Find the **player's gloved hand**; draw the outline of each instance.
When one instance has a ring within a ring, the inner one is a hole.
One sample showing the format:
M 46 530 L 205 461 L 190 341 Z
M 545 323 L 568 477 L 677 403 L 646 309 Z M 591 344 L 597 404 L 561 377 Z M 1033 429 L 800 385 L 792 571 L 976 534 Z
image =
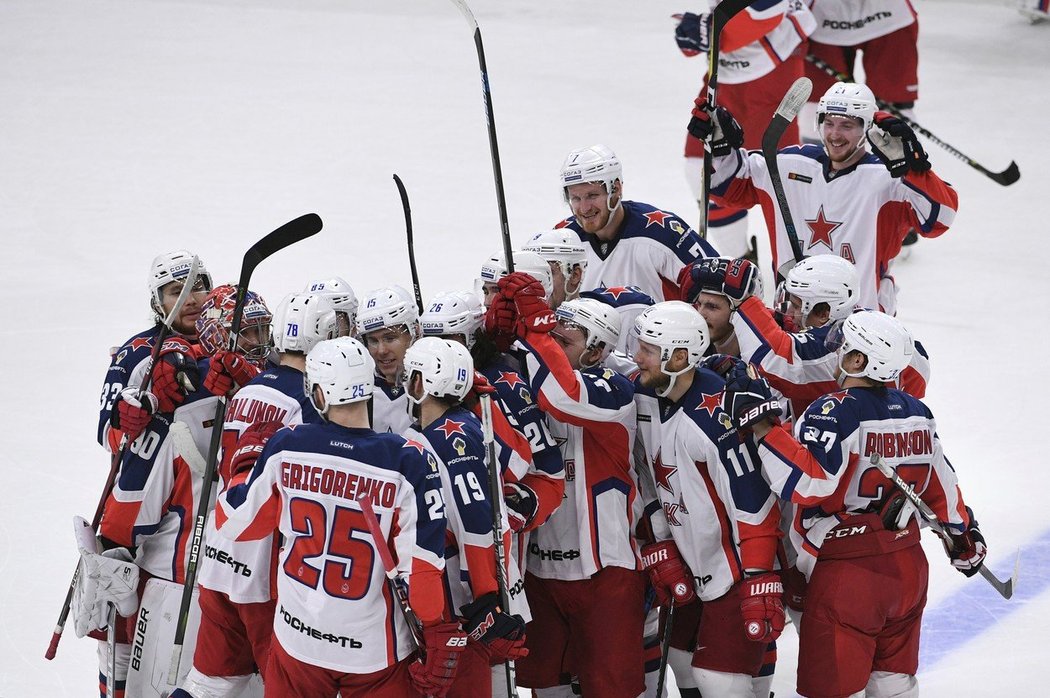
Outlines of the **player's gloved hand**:
M 255 422 L 245 430 L 237 441 L 229 462 L 229 472 L 223 474 L 227 482 L 235 476 L 252 469 L 268 441 L 278 430 L 284 426 L 280 421 Z
M 259 368 L 249 362 L 242 354 L 221 349 L 212 356 L 203 384 L 205 389 L 217 396 L 227 395 L 251 381 L 261 372 Z
M 548 333 L 557 325 L 556 318 L 545 297 L 546 293 L 541 283 L 533 277 L 523 272 L 515 272 L 503 278 L 497 283 L 502 297 L 513 301 L 518 319 L 515 330 L 519 337 L 524 337 L 527 332 Z
M 696 598 L 692 574 L 682 558 L 674 542 L 670 540 L 645 545 L 641 551 L 643 563 L 656 594 L 659 605 L 667 606 L 673 598 L 677 606 L 692 603 Z
M 516 482 L 508 482 L 503 485 L 504 500 L 507 506 L 507 513 L 509 526 L 514 533 L 518 533 L 530 526 L 534 520 L 538 505 L 538 501 L 535 493 L 529 486 Z
M 99 554 L 82 549 L 78 583 L 74 596 L 73 609 L 75 613 L 74 628 L 77 637 L 83 637 L 92 631 L 107 627 L 110 604 L 116 605 L 119 615 L 128 616 L 134 614 L 138 605 L 138 582 L 139 568 L 133 563 L 131 553 L 126 548 L 115 548 Z
M 163 413 L 170 413 L 185 400 L 185 396 L 197 390 L 201 383 L 195 350 L 187 341 L 179 337 L 173 337 L 166 340 L 162 346 L 153 371 L 151 391 L 158 398 L 158 410 Z
M 709 12 L 699 15 L 689 12 L 684 13 L 673 15 L 674 19 L 680 19 L 675 31 L 675 36 L 678 47 L 686 57 L 692 57 L 709 51 L 710 45 L 710 38 L 711 16 Z
M 513 300 L 497 295 L 487 310 L 485 316 L 485 330 L 490 336 L 497 337 L 504 335 L 513 335 L 517 320 L 517 311 Z
M 761 293 L 761 279 L 758 267 L 745 258 L 729 259 L 714 257 L 694 261 L 683 267 L 678 278 L 683 302 L 694 303 L 701 292 L 710 292 L 725 296 L 733 309 L 737 308 L 747 297 Z
M 978 573 L 987 555 L 987 549 L 985 540 L 979 529 L 979 526 L 971 510 L 967 507 L 970 520 L 970 525 L 964 533 L 952 535 L 952 546 L 950 550 L 945 546 L 953 566 L 967 577 L 971 577 Z
M 443 622 L 428 626 L 423 628 L 423 639 L 425 659 L 411 664 L 409 668 L 411 681 L 415 688 L 424 695 L 442 698 L 447 694 L 455 677 L 460 656 L 467 644 L 467 635 L 462 631 L 458 622 Z
M 124 432 L 128 438 L 129 442 L 133 442 L 149 424 L 153 414 L 158 408 L 158 399 L 148 391 L 143 391 L 135 387 L 126 387 L 119 394 L 111 412 L 110 423 L 113 429 Z
M 744 133 L 743 129 L 733 116 L 725 107 L 719 106 L 712 110 L 708 104 L 705 97 L 698 97 L 695 101 L 695 106 L 692 112 L 692 117 L 687 127 L 688 132 L 694 137 L 704 141 L 710 141 L 711 152 L 713 157 L 722 157 L 728 155 L 734 150 L 742 147 L 744 142 Z
M 750 641 L 766 643 L 776 640 L 784 629 L 785 621 L 782 597 L 784 592 L 782 583 L 778 574 L 771 572 L 751 573 L 741 582 L 741 611 L 745 626 L 745 633 Z
M 714 354 L 705 357 L 700 361 L 700 366 L 708 369 L 725 378 L 733 368 L 739 364 L 744 363 L 738 358 L 730 355 L 722 354 Z
M 522 659 L 529 654 L 525 646 L 525 624 L 520 615 L 509 615 L 500 608 L 498 595 L 494 592 L 490 592 L 461 607 L 461 613 L 465 620 L 463 626 L 464 630 L 472 641 L 484 643 L 488 647 L 490 660 L 494 664 Z
M 903 120 L 887 112 L 879 111 L 874 114 L 873 125 L 867 130 L 867 139 L 871 145 L 875 154 L 886 166 L 892 177 L 902 177 L 910 170 L 921 173 L 931 169 L 928 157 L 910 125 Z
M 741 362 L 732 368 L 726 378 L 726 384 L 722 399 L 722 407 L 732 418 L 738 429 L 745 429 L 765 419 L 774 420 L 782 413 L 781 405 L 773 396 L 768 382 L 760 376 L 752 365 Z

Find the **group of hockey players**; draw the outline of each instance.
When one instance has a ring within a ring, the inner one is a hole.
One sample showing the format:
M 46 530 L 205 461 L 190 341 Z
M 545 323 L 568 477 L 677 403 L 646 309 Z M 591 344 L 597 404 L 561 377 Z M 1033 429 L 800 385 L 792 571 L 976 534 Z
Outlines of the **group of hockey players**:
M 799 627 L 798 691 L 804 696 L 914 696 L 927 571 L 915 509 L 873 463 L 879 456 L 912 485 L 951 533 L 950 563 L 970 577 L 988 553 L 923 401 L 930 369 L 925 351 L 898 319 L 890 265 L 910 230 L 931 238 L 948 229 L 958 202 L 903 119 L 878 110 L 872 89 L 860 83 L 832 83 L 815 106 L 818 144 L 785 146 L 777 156 L 792 210 L 809 225 L 800 229 L 804 258 L 795 260 L 762 157 L 743 149 L 754 142 L 752 96 L 764 115 L 803 68 L 799 49 L 814 32 L 862 26 L 872 31 L 852 38 L 870 60 L 880 37 L 917 31 L 908 0 L 887 0 L 885 33 L 840 14 L 851 3 L 755 1 L 723 39 L 725 56 L 767 72 L 715 108 L 698 98 L 688 132 L 713 153 L 712 194 L 723 220 L 761 205 L 780 279 L 771 308 L 745 246 L 724 254 L 671 211 L 625 198 L 623 168 L 612 150 L 600 144 L 570 152 L 560 170 L 561 189 L 572 215 L 512 252 L 480 259 L 477 279 L 459 279 L 421 305 L 399 285 L 357 294 L 342 277 L 315 279 L 271 308 L 258 294 L 214 281 L 186 250 L 158 255 L 149 269 L 150 303 L 157 322 L 116 349 L 103 386 L 97 439 L 120 460 L 94 545 L 83 545 L 73 610 L 76 634 L 99 639 L 100 694 L 120 696 L 505 696 L 512 662 L 517 683 L 541 696 L 664 696 L 657 674 L 667 660 L 683 697 L 768 697 L 786 615 Z M 172 667 L 172 651 L 186 586 L 192 595 L 182 664 Z M 704 15 L 684 15 L 677 36 L 682 49 L 708 23 Z M 194 514 L 206 489 L 213 496 L 202 540 L 195 538 Z M 904 110 L 915 94 L 884 93 Z M 193 546 L 200 545 L 196 578 L 187 572 Z M 825 31 L 820 46 L 829 51 L 843 43 Z

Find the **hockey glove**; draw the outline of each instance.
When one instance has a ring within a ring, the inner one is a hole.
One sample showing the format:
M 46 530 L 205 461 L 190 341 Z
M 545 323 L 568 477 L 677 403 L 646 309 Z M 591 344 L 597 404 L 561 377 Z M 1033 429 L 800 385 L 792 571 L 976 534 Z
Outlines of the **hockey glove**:
M 518 320 L 515 326 L 515 331 L 518 337 L 523 337 L 529 332 L 549 333 L 557 324 L 556 318 L 545 297 L 546 293 L 541 283 L 531 276 L 523 272 L 515 272 L 501 279 L 498 284 L 502 298 L 513 300 Z
M 673 15 L 674 19 L 680 19 L 675 31 L 675 36 L 678 47 L 686 57 L 692 57 L 709 51 L 710 45 L 710 38 L 711 16 L 709 12 L 699 15 L 689 12 L 684 13 Z
M 744 630 L 749 640 L 764 643 L 775 641 L 784 629 L 785 620 L 782 597 L 784 592 L 782 583 L 778 574 L 770 572 L 750 573 L 741 583 L 741 612 L 744 622 Z
M 158 410 L 163 413 L 170 413 L 185 400 L 185 396 L 195 391 L 200 384 L 199 370 L 193 348 L 184 339 L 173 337 L 165 341 L 160 350 L 152 378 L 151 392 L 158 398 Z
M 971 509 L 967 508 L 970 519 L 970 525 L 964 533 L 952 535 L 952 546 L 950 550 L 945 543 L 946 550 L 954 567 L 967 577 L 971 577 L 978 573 L 987 555 L 986 543 Z
M 531 488 L 520 483 L 514 483 L 508 482 L 503 485 L 503 492 L 506 505 L 509 526 L 514 533 L 518 533 L 530 526 L 534 520 L 536 514 L 538 503 L 535 493 Z
M 113 429 L 125 433 L 129 441 L 133 443 L 149 424 L 152 418 L 152 414 L 158 410 L 158 400 L 152 393 L 133 387 L 127 387 L 119 394 L 111 413 L 110 422 Z
M 253 468 L 269 439 L 280 429 L 285 425 L 279 421 L 256 422 L 245 430 L 238 440 L 229 461 L 229 471 L 223 474 L 227 484 L 234 477 Z
M 714 354 L 705 357 L 701 360 L 700 367 L 705 368 L 714 372 L 724 379 L 735 366 L 742 363 L 740 359 L 736 357 L 724 354 Z
M 443 622 L 423 628 L 423 646 L 424 658 L 411 664 L 409 668 L 411 681 L 415 688 L 423 695 L 443 698 L 449 690 L 456 674 L 459 658 L 467 643 L 467 635 L 461 630 L 458 622 Z
M 92 631 L 108 627 L 108 605 L 114 604 L 121 616 L 133 616 L 138 605 L 138 582 L 139 568 L 133 563 L 131 553 L 126 548 L 115 548 L 100 554 L 82 549 L 80 567 L 74 605 L 75 615 L 74 627 L 77 637 L 83 637 Z
M 212 355 L 208 371 L 204 379 L 203 387 L 214 395 L 219 397 L 230 394 L 251 381 L 261 372 L 259 368 L 248 362 L 241 353 L 221 350 Z
M 893 178 L 902 177 L 910 170 L 921 173 L 931 169 L 928 156 L 916 136 L 910 125 L 903 120 L 886 112 L 880 111 L 875 114 L 872 126 L 868 129 L 867 138 L 875 154 L 886 166 Z
M 685 266 L 679 274 L 678 281 L 682 295 L 682 301 L 693 304 L 701 292 L 709 292 L 725 296 L 729 301 L 732 308 L 736 309 L 747 297 L 761 293 L 761 282 L 758 268 L 746 259 L 729 259 L 715 257 L 697 260 Z
M 694 137 L 703 141 L 710 141 L 711 154 L 715 157 L 722 157 L 728 155 L 734 150 L 742 147 L 744 142 L 744 133 L 742 128 L 733 116 L 725 107 L 719 106 L 715 108 L 713 115 L 705 97 L 698 97 L 695 101 L 695 106 L 692 112 L 692 118 L 687 127 L 688 132 Z
M 491 592 L 461 607 L 461 613 L 465 620 L 463 626 L 471 641 L 484 643 L 488 648 L 490 661 L 495 664 L 518 660 L 528 655 L 528 651 L 525 647 L 525 623 L 519 615 L 509 615 L 500 608 L 497 592 Z
M 667 607 L 673 597 L 676 605 L 683 605 L 691 603 L 696 599 L 693 577 L 688 567 L 682 559 L 674 542 L 670 540 L 645 545 L 641 550 L 643 563 L 656 594 L 659 605 Z
M 485 314 L 485 332 L 493 337 L 513 335 L 517 320 L 517 314 L 513 300 L 496 295 Z
M 745 429 L 765 419 L 774 420 L 783 412 L 780 403 L 772 394 L 772 390 L 766 380 L 760 376 L 752 365 L 741 362 L 732 369 L 726 377 L 726 384 L 722 399 L 722 407 L 732 418 L 738 429 Z

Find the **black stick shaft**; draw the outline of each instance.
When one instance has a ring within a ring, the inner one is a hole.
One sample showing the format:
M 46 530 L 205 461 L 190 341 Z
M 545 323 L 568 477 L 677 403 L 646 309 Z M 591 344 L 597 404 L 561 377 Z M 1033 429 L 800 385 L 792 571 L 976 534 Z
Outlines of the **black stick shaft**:
M 394 173 L 393 178 L 398 189 L 405 219 L 407 243 L 409 262 L 414 295 L 419 315 L 423 315 L 424 309 L 415 256 L 412 218 L 410 204 L 407 191 L 400 177 Z

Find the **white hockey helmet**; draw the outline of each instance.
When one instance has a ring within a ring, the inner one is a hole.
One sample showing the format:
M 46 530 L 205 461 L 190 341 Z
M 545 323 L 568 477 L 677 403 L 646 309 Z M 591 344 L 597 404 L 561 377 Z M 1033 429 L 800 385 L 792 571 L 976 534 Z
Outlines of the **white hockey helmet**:
M 273 345 L 278 352 L 293 352 L 308 353 L 318 342 L 335 338 L 339 329 L 335 311 L 327 299 L 319 294 L 293 293 L 285 297 L 279 305 L 271 323 Z
M 865 132 L 871 127 L 876 109 L 876 101 L 873 93 L 868 86 L 860 83 L 839 82 L 832 85 L 819 100 L 817 110 L 817 126 L 818 132 L 825 116 L 831 115 L 855 117 L 863 121 L 863 128 Z
M 347 336 L 318 342 L 307 355 L 304 379 L 304 388 L 312 403 L 321 415 L 326 415 L 331 405 L 343 405 L 366 400 L 372 397 L 374 386 L 375 363 L 366 348 L 355 339 Z M 323 409 L 314 401 L 313 386 L 319 386 L 325 398 Z
M 452 335 L 463 335 L 468 349 L 474 346 L 476 332 L 482 327 L 485 311 L 483 304 L 476 294 L 470 291 L 439 292 L 425 307 L 424 313 L 419 317 L 423 336 L 431 336 L 446 337 Z
M 613 188 L 616 181 L 622 182 L 622 165 L 613 151 L 605 145 L 598 144 L 571 151 L 566 157 L 560 171 L 560 182 L 565 203 L 569 203 L 568 187 L 577 184 L 592 182 L 598 182 L 603 184 L 607 193 L 607 207 L 611 212 L 621 204 L 618 199 L 616 206 L 612 206 Z
M 582 273 L 587 267 L 586 249 L 576 232 L 567 228 L 562 228 L 534 234 L 522 248 L 525 251 L 534 252 L 549 263 L 555 264 L 559 266 L 565 279 L 564 283 L 566 295 L 570 293 L 569 282 L 574 268 L 579 267 Z
M 473 386 L 474 364 L 468 349 L 460 343 L 436 337 L 424 337 L 410 347 L 405 356 L 405 386 L 408 399 L 415 404 L 419 404 L 426 395 L 458 401 L 463 399 Z M 412 396 L 409 386 L 417 373 L 422 377 L 423 395 L 418 399 Z
M 546 298 L 549 298 L 553 290 L 553 277 L 548 263 L 535 252 L 520 250 L 512 251 L 515 271 L 527 273 L 540 282 L 544 289 Z M 483 284 L 497 282 L 508 274 L 502 251 L 496 251 L 482 266 L 476 284 L 476 292 L 479 297 L 484 297 Z
M 910 332 L 895 318 L 879 311 L 869 310 L 859 310 L 848 317 L 829 334 L 826 342 L 830 349 L 837 346 L 840 369 L 842 360 L 850 351 L 857 351 L 867 356 L 867 362 L 861 373 L 851 374 L 842 369 L 842 376 L 863 377 L 882 382 L 894 382 L 910 363 L 914 354 L 914 342 Z
M 584 332 L 586 339 L 586 348 L 589 351 L 596 348 L 601 348 L 600 358 L 593 365 L 605 360 L 617 345 L 621 328 L 621 320 L 619 312 L 613 307 L 594 299 L 586 298 L 565 300 L 557 309 L 556 318 L 561 323 L 578 326 Z
M 816 305 L 826 302 L 830 307 L 830 320 L 842 320 L 852 313 L 857 303 L 859 288 L 859 276 L 855 265 L 842 257 L 828 254 L 809 257 L 803 260 L 789 270 L 783 288 L 785 292 L 798 297 L 801 302 L 801 316 L 804 321 Z
M 306 285 L 303 292 L 324 296 L 328 301 L 336 313 L 344 316 L 349 330 L 354 328 L 358 311 L 359 303 L 353 288 L 339 276 L 323 279 L 319 279 L 312 281 Z
M 401 286 L 395 285 L 374 290 L 365 295 L 359 309 L 356 324 L 357 334 L 361 336 L 379 329 L 404 326 L 413 338 L 419 337 L 418 320 L 418 311 L 413 296 Z
M 190 252 L 185 250 L 176 250 L 155 256 L 150 266 L 148 285 L 151 295 L 151 308 L 159 317 L 163 318 L 161 298 L 161 289 L 169 283 L 185 279 L 190 269 L 194 255 Z M 198 258 L 198 279 L 197 283 L 202 291 L 209 292 L 213 289 L 212 277 Z
M 672 378 L 666 389 L 657 393 L 662 397 L 670 392 L 678 376 L 694 368 L 699 364 L 710 343 L 710 333 L 705 319 L 690 305 L 682 301 L 666 301 L 654 305 L 646 309 L 636 317 L 633 334 L 640 341 L 656 346 L 661 350 L 660 361 L 660 370 Z M 679 347 L 687 350 L 688 358 L 686 367 L 677 372 L 669 372 L 665 367 Z

